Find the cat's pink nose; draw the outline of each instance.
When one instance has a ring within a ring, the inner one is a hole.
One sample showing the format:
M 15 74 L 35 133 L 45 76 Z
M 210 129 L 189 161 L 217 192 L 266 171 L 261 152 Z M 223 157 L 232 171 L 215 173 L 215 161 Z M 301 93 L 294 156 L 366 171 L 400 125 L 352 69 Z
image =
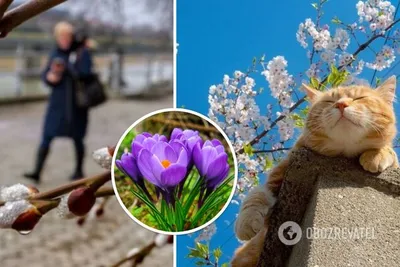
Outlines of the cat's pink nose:
M 344 102 L 337 102 L 335 105 L 335 107 L 339 109 L 343 115 L 344 112 L 344 109 L 349 106 L 348 105 L 348 104 Z

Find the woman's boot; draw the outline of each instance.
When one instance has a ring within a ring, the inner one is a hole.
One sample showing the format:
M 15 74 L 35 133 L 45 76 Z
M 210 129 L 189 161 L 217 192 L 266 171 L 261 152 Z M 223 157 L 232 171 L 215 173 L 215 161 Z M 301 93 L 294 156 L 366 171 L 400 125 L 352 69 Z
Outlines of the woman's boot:
M 49 149 L 40 147 L 38 150 L 37 155 L 35 167 L 33 172 L 27 173 L 24 174 L 24 177 L 28 178 L 35 181 L 37 183 L 41 182 L 40 181 L 40 175 L 42 170 L 49 151 Z

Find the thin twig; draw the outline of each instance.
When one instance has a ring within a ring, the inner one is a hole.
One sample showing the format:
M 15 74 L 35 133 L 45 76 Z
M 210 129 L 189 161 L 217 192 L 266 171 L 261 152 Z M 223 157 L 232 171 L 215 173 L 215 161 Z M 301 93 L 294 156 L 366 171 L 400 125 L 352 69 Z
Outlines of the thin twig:
M 163 119 L 155 117 L 153 119 L 152 117 L 147 120 L 164 124 L 171 128 L 174 127 L 181 127 L 182 125 L 181 123 L 174 120 Z M 201 125 L 196 124 L 188 122 L 186 122 L 186 126 L 189 128 L 201 131 L 210 132 L 215 132 L 219 133 L 219 130 L 214 127 L 208 127 Z
M 154 240 L 153 242 L 147 245 L 140 249 L 140 251 L 128 257 L 126 257 L 122 259 L 113 265 L 111 266 L 114 267 L 118 267 L 125 263 L 125 262 L 132 261 L 142 261 L 156 246 L 156 244 Z
M 70 192 L 71 191 L 82 186 L 88 186 L 96 184 L 103 184 L 108 181 L 111 180 L 111 172 L 108 171 L 101 174 L 91 177 L 81 179 L 61 186 L 50 190 L 45 192 L 35 194 L 27 200 L 37 200 L 50 199 L 55 198 Z M 0 205 L 1 206 L 5 204 L 6 203 L 2 201 L 1 200 Z
M 115 195 L 114 191 L 112 187 L 103 187 L 99 189 L 98 189 L 95 194 L 96 197 L 98 198 L 102 197 L 106 197 Z
M 281 151 L 287 151 L 291 149 L 292 148 L 276 148 L 278 149 L 264 150 L 259 150 L 253 151 L 254 154 L 261 153 L 271 153 Z

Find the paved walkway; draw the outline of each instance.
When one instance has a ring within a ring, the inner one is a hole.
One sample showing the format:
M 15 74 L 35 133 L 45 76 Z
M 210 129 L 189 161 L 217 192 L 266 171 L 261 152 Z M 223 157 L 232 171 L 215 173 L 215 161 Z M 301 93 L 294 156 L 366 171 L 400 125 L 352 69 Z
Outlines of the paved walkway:
M 146 244 L 153 238 L 154 234 L 142 228 L 133 222 L 124 212 L 115 199 L 111 199 L 107 204 L 104 216 L 81 227 L 77 225 L 75 220 L 63 220 L 58 217 L 56 212 L 52 211 L 42 219 L 31 234 L 23 236 L 12 230 L 0 230 L 0 266 L 9 267 L 25 266 L 36 267 L 73 267 L 87 266 L 91 267 L 110 266 L 125 256 L 128 251 L 135 247 L 140 247 Z M 32 169 L 35 152 L 40 138 L 42 121 L 46 102 L 6 106 L 0 106 L 0 185 L 28 182 L 20 176 L 24 171 Z M 116 144 L 122 134 L 137 119 L 150 112 L 161 108 L 172 107 L 172 96 L 156 100 L 113 100 L 91 112 L 89 132 L 86 141 L 88 153 L 85 166 L 87 175 L 98 174 L 101 170 L 90 157 L 89 152 L 106 145 Z M 43 183 L 38 187 L 42 191 L 66 183 L 73 169 L 73 144 L 68 140 L 58 139 L 53 143 L 43 176 Z M 172 245 L 154 251 L 140 266 L 172 266 Z

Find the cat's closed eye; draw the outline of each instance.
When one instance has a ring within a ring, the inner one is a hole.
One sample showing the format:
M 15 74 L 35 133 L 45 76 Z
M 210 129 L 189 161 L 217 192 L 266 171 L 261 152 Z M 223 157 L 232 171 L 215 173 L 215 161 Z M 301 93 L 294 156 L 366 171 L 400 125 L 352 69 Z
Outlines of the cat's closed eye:
M 321 102 L 328 103 L 332 103 L 332 104 L 336 102 L 332 100 L 325 100 Z
M 367 98 L 367 96 L 361 96 L 363 97 L 358 97 L 353 99 L 353 101 L 361 100 L 362 99 Z

